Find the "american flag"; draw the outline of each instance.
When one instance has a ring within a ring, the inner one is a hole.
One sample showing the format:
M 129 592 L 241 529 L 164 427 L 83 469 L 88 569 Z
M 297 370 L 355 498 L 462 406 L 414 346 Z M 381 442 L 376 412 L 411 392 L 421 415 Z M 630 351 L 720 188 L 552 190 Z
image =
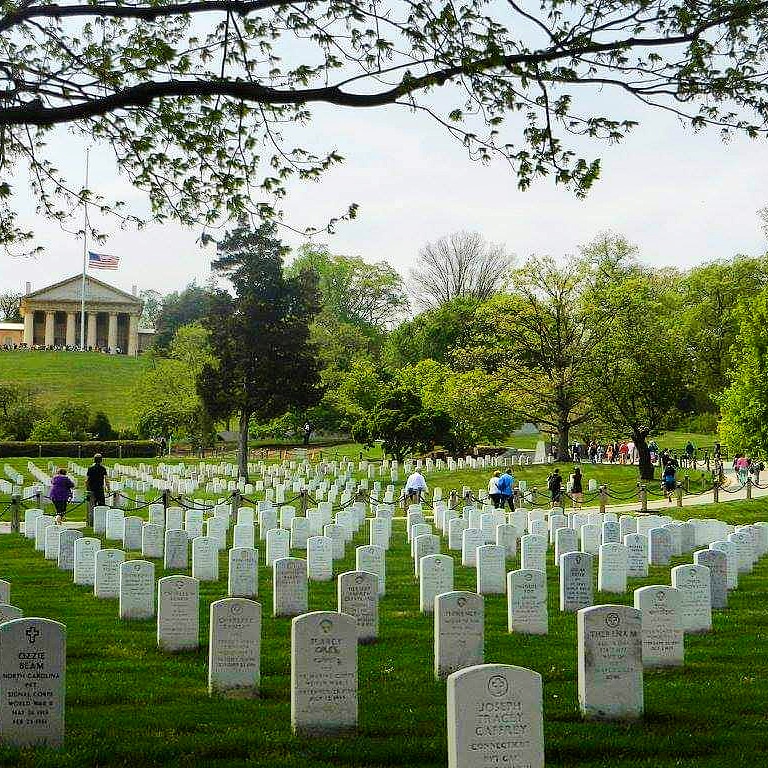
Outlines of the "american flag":
M 97 253 L 90 251 L 88 253 L 88 263 L 89 267 L 101 269 L 111 269 L 116 270 L 119 265 L 119 257 L 111 255 Z

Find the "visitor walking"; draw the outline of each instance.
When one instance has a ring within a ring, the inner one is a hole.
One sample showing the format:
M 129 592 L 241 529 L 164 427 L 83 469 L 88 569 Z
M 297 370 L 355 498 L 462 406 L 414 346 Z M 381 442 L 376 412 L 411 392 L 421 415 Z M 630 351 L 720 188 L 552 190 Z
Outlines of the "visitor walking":
M 662 479 L 663 491 L 670 503 L 672 500 L 672 496 L 676 489 L 677 484 L 676 481 L 676 466 L 671 460 L 665 465 Z
M 62 467 L 58 469 L 57 474 L 51 479 L 51 487 L 49 497 L 55 507 L 56 513 L 54 523 L 59 526 L 64 520 L 66 513 L 68 503 L 72 498 L 74 483 L 67 475 L 67 469 Z
M 583 476 L 579 467 L 575 467 L 573 472 L 571 484 L 571 497 L 574 507 L 581 508 L 583 501 Z
M 91 496 L 91 501 L 94 506 L 105 506 L 105 492 L 109 490 L 109 483 L 106 469 L 102 463 L 103 459 L 102 455 L 97 453 L 94 457 L 92 466 L 88 468 L 86 475 L 86 487 Z
M 737 459 L 736 466 L 739 483 L 744 486 L 747 480 L 750 462 L 746 455 L 742 455 Z
M 504 510 L 508 504 L 510 510 L 514 511 L 514 485 L 515 479 L 508 467 L 500 476 L 498 481 L 499 501 L 499 507 Z
M 500 471 L 495 471 L 489 480 L 488 487 L 488 495 L 494 507 L 498 509 L 501 495 L 499 492 L 499 485 Z
M 562 506 L 562 477 L 560 474 L 559 468 L 555 468 L 552 474 L 548 478 L 547 485 L 551 498 L 551 505 L 553 509 L 556 506 Z
M 308 420 L 303 427 L 303 444 L 306 448 L 309 444 L 312 431 L 312 425 Z

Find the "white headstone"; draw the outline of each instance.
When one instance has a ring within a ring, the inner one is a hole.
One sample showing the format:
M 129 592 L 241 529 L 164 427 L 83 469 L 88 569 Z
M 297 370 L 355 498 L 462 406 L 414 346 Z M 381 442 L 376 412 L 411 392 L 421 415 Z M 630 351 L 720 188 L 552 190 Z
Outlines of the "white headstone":
M 520 569 L 507 574 L 508 631 L 512 633 L 544 635 L 548 633 L 548 615 L 546 573 L 538 570 Z
M 626 593 L 628 569 L 628 548 L 622 544 L 611 542 L 600 546 L 599 552 L 598 575 L 598 591 L 617 594 Z
M 59 542 L 59 538 L 64 528 L 59 525 L 50 525 L 45 528 L 45 537 L 44 556 L 46 560 L 58 560 Z
M 122 550 L 114 549 L 100 549 L 95 555 L 94 597 L 101 599 L 119 599 L 120 567 L 125 560 L 125 554 Z
M 354 617 L 356 623 L 359 643 L 369 643 L 377 640 L 379 623 L 378 612 L 378 577 L 374 574 L 362 571 L 348 571 L 338 575 L 337 586 L 338 612 Z
M 158 582 L 157 626 L 157 644 L 160 649 L 169 652 L 197 650 L 199 642 L 199 580 L 183 575 L 174 575 L 161 578 Z
M 0 580 L 0 602 L 6 604 L 10 604 L 10 592 L 11 586 L 10 582 L 4 580 Z
M 202 582 L 217 581 L 219 577 L 219 563 L 217 542 L 213 538 L 201 536 L 197 536 L 192 541 L 192 577 Z
M 254 548 L 255 544 L 255 529 L 253 524 L 247 523 L 238 523 L 233 528 L 233 548 Z
M 672 534 L 667 528 L 652 528 L 648 533 L 648 547 L 649 565 L 669 566 L 669 562 L 672 555 Z
M 250 598 L 258 596 L 258 550 L 254 548 L 239 547 L 229 550 L 228 557 L 228 597 L 236 597 Z
M 73 577 L 74 583 L 80 585 L 93 586 L 94 582 L 95 574 L 96 553 L 101 549 L 101 539 L 93 537 L 80 537 L 75 541 L 74 550 L 74 570 Z
M 460 669 L 484 663 L 484 600 L 482 596 L 469 592 L 455 591 L 436 595 L 434 607 L 434 649 L 435 675 L 437 679 L 444 679 Z
M 715 541 L 709 544 L 709 549 L 722 552 L 726 555 L 726 581 L 728 590 L 735 589 L 738 587 L 738 555 L 736 545 L 728 541 Z
M 478 528 L 468 528 L 464 530 L 462 537 L 462 565 L 466 567 L 475 567 L 477 562 L 476 557 L 476 552 L 477 548 L 483 545 L 485 541 L 484 535 L 482 529 Z
M 645 578 L 648 574 L 648 536 L 643 534 L 635 533 L 633 534 L 627 534 L 624 538 L 624 545 L 627 549 L 627 578 Z
M 42 515 L 35 520 L 35 550 L 38 551 L 44 552 L 46 543 L 46 529 L 50 526 L 54 526 L 54 518 L 47 515 Z
M 187 570 L 189 559 L 189 540 L 186 532 L 182 529 L 166 529 L 165 534 L 164 559 L 164 569 L 168 570 L 173 569 L 180 569 Z
M 575 612 L 583 608 L 590 607 L 593 603 L 593 556 L 585 553 L 577 552 L 571 552 L 562 556 L 560 564 L 560 611 L 565 612 Z
M 453 558 L 447 555 L 433 554 L 422 557 L 420 565 L 419 596 L 420 612 L 425 613 L 432 613 L 434 608 L 434 600 L 437 595 L 446 592 L 452 592 L 454 588 L 454 565 Z
M 429 555 L 440 554 L 440 549 L 441 541 L 439 536 L 431 533 L 426 533 L 415 536 L 412 540 L 414 567 L 414 572 L 417 579 L 420 575 L 420 567 L 421 559 Z
M 706 566 L 693 564 L 686 564 L 671 568 L 671 585 L 680 592 L 680 618 L 683 630 L 687 633 L 705 633 L 710 631 L 712 627 L 712 616 L 711 612 L 712 604 L 710 578 L 710 572 Z
M 126 551 L 140 551 L 142 543 L 142 532 L 143 522 L 142 518 L 135 516 L 128 516 L 123 519 L 123 528 L 122 535 L 123 549 Z
M 355 569 L 359 571 L 364 571 L 375 573 L 379 579 L 379 596 L 383 596 L 386 591 L 386 553 L 384 549 L 372 545 L 358 546 L 355 551 Z
M 680 614 L 680 595 L 677 589 L 663 585 L 653 585 L 637 589 L 634 593 L 634 607 L 642 612 L 643 665 L 647 668 L 659 668 L 671 666 L 682 666 L 684 662 L 684 637 Z
M 493 766 L 507 766 L 511 768 L 544 768 L 544 749 L 542 679 L 538 673 L 521 667 L 499 664 L 481 664 L 456 671 L 447 678 L 447 690 L 448 768 L 489 768 Z
M 476 570 L 477 592 L 482 595 L 491 594 L 505 594 L 506 584 L 505 550 L 501 545 L 489 544 L 477 547 Z
M 604 720 L 631 719 L 642 717 L 643 712 L 643 672 L 641 610 L 622 605 L 599 605 L 579 610 L 577 616 L 578 666 L 578 693 L 581 712 L 585 717 Z M 622 546 L 611 543 L 602 546 Z
M 521 537 L 521 569 L 542 571 L 546 572 L 547 538 L 541 534 L 526 534 Z
M 333 577 L 333 541 L 329 538 L 325 536 L 311 536 L 306 540 L 307 554 L 307 575 L 309 580 L 314 581 L 330 581 Z
M 514 560 L 517 556 L 517 543 L 521 532 L 513 525 L 508 523 L 504 523 L 496 525 L 495 534 L 495 543 L 504 547 L 507 560 Z
M 286 558 L 290 556 L 290 531 L 280 528 L 273 528 L 266 532 L 266 561 L 268 567 L 273 567 L 276 560 Z
M 307 568 L 306 560 L 288 557 L 276 560 L 273 565 L 273 616 L 278 617 L 288 617 L 297 616 L 307 611 L 308 605 L 308 591 Z
M 241 597 L 230 597 L 212 602 L 210 606 L 210 634 L 208 664 L 208 676 L 209 694 L 231 698 L 250 698 L 258 696 L 260 680 L 261 610 L 260 603 Z
M 148 523 L 143 526 L 142 531 L 141 551 L 143 557 L 148 558 L 158 559 L 163 557 L 164 529 L 160 524 Z
M 16 619 L 23 618 L 23 611 L 17 607 L 0 601 L 0 624 Z
M 579 551 L 578 546 L 578 535 L 576 530 L 564 527 L 560 527 L 555 532 L 555 538 L 554 559 L 555 565 L 559 566 L 560 558 L 563 554 L 570 552 Z
M 331 539 L 332 543 L 332 554 L 334 560 L 344 559 L 345 553 L 346 535 L 343 526 L 334 523 L 330 523 L 323 526 L 323 535 Z M 379 522 L 388 523 L 385 519 L 371 518 L 370 521 L 378 520 Z
M 148 561 L 136 560 L 131 560 L 121 563 L 119 573 L 119 618 L 127 620 L 139 620 L 152 618 L 155 614 L 155 606 L 154 599 L 155 595 L 154 564 Z
M 123 531 L 124 513 L 122 510 L 109 508 L 106 511 L 105 536 L 109 541 L 121 541 L 123 537 Z
M 291 724 L 294 732 L 306 736 L 327 736 L 347 732 L 356 728 L 358 713 L 357 680 L 357 654 L 358 632 L 355 617 L 329 611 L 318 611 L 293 618 L 291 628 Z
M 693 556 L 694 563 L 699 566 L 708 567 L 710 574 L 710 586 L 711 608 L 716 609 L 727 608 L 728 601 L 727 578 L 727 555 L 723 552 L 710 549 L 696 551 Z
M 58 622 L 42 618 L 18 618 L 0 624 L 0 740 L 4 745 L 17 747 L 46 746 L 55 748 L 63 746 L 65 730 L 66 626 Z
M 59 536 L 57 561 L 59 569 L 67 571 L 73 571 L 75 562 L 74 548 L 76 540 L 83 536 L 81 531 L 69 528 L 62 528 Z

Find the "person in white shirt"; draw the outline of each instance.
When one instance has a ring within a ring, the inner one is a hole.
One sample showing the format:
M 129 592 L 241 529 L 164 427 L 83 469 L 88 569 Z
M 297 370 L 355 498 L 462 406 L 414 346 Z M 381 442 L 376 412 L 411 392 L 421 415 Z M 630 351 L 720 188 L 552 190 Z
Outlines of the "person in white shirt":
M 501 495 L 499 492 L 499 482 L 500 472 L 496 471 L 489 480 L 488 487 L 488 495 L 492 502 L 494 507 L 498 509 Z
M 415 471 L 406 479 L 405 490 L 406 501 L 409 503 L 420 503 L 422 495 L 427 492 L 427 483 L 421 472 Z

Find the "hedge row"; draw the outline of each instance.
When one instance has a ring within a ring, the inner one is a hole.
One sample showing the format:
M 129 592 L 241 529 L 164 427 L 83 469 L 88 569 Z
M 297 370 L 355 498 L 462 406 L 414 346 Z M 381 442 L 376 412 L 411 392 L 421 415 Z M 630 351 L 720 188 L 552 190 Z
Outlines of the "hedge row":
M 56 457 L 89 458 L 98 453 L 109 458 L 146 458 L 158 456 L 159 446 L 155 441 L 144 441 L 95 441 L 73 442 L 50 442 L 16 441 L 0 442 L 0 458 L 17 457 Z

